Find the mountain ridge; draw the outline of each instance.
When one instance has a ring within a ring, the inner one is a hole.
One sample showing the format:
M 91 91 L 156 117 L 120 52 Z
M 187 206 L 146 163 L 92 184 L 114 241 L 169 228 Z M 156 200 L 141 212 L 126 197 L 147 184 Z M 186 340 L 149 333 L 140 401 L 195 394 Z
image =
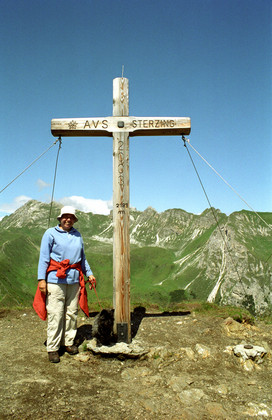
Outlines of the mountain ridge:
M 150 206 L 144 212 L 130 209 L 131 275 L 131 299 L 138 302 L 147 301 L 160 304 L 174 304 L 183 300 L 197 299 L 212 302 L 246 307 L 254 313 L 263 313 L 272 309 L 272 291 L 271 284 L 272 262 L 270 257 L 272 246 L 271 234 L 272 220 L 272 213 L 261 213 L 265 223 L 254 213 L 244 210 L 227 215 L 216 209 L 207 209 L 198 216 L 181 209 L 169 209 L 159 213 Z M 48 225 L 50 205 L 31 200 L 11 215 L 4 217 L 0 223 L 0 232 L 2 239 L 0 254 L 1 267 L 0 272 L 0 305 L 8 305 L 9 301 L 28 302 L 33 295 L 36 284 L 36 272 L 41 238 Z M 77 211 L 79 220 L 76 226 L 84 238 L 85 252 L 97 278 L 101 280 L 98 290 L 102 298 L 110 300 L 112 296 L 112 238 L 113 234 L 112 215 L 107 216 Z M 50 226 L 54 226 L 61 204 L 53 203 L 51 212 L 52 214 Z

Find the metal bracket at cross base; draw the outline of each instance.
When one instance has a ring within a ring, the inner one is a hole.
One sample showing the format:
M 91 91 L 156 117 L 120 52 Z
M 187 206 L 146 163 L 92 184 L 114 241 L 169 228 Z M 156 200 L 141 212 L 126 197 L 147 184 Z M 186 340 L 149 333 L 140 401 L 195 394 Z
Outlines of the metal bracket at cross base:
M 128 323 L 117 323 L 117 342 L 122 342 L 129 343 L 131 340 L 129 336 L 128 335 L 129 328 L 128 327 Z

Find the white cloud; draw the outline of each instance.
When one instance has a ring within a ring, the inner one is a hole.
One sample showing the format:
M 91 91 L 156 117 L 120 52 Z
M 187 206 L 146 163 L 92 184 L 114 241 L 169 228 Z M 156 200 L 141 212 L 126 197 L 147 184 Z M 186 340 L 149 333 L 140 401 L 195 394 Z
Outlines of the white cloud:
M 70 205 L 81 211 L 85 212 L 86 213 L 91 212 L 95 214 L 98 214 L 109 215 L 111 210 L 112 210 L 112 201 L 106 201 L 98 199 L 89 199 L 79 196 L 73 196 L 69 197 L 64 197 L 58 200 L 61 204 L 66 205 Z
M 43 190 L 45 188 L 49 187 L 50 185 L 51 184 L 47 183 L 41 179 L 38 179 L 36 183 L 39 189 L 39 191 Z
M 14 199 L 11 203 L 3 203 L 0 207 L 0 212 L 2 212 L 6 214 L 10 214 L 22 206 L 27 202 L 33 198 L 23 195 L 22 195 L 15 198 Z
M 72 196 L 70 197 L 64 197 L 56 200 L 63 205 L 70 205 L 75 207 L 76 209 L 87 213 L 90 212 L 97 214 L 109 215 L 112 208 L 112 200 L 107 201 L 99 199 L 90 199 L 79 196 Z M 17 197 L 10 203 L 6 203 L 0 204 L 0 220 L 6 215 L 12 214 L 16 210 L 22 206 L 27 202 L 33 198 L 23 195 Z

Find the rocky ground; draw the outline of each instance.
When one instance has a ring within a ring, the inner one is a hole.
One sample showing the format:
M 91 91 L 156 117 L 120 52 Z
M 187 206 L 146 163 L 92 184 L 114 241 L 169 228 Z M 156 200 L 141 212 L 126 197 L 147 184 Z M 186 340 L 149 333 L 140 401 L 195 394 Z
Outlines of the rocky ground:
M 79 355 L 73 356 L 64 353 L 59 364 L 49 364 L 44 342 L 46 338 L 46 323 L 40 320 L 32 310 L 24 311 L 1 311 L 0 316 L 1 351 L 0 366 L 0 419 L 90 419 L 94 420 L 179 419 L 229 419 L 272 418 L 272 326 L 257 322 L 253 325 L 219 317 L 194 313 L 147 314 L 139 319 L 134 319 L 134 333 L 133 344 L 135 342 L 148 352 L 140 358 L 128 358 L 121 356 L 104 357 L 87 350 L 86 340 L 81 344 Z M 258 360 L 246 360 L 234 355 L 233 349 L 237 344 L 262 346 L 267 353 L 260 356 Z M 90 332 L 94 317 L 87 319 L 80 315 L 79 324 L 81 331 Z

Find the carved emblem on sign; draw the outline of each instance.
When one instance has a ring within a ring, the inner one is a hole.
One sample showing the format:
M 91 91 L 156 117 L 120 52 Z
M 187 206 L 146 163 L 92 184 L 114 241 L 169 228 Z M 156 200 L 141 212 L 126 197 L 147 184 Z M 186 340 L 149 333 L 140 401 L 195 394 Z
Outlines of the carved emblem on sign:
M 69 130 L 70 129 L 76 129 L 77 127 L 77 122 L 73 120 L 72 121 L 68 123 Z

